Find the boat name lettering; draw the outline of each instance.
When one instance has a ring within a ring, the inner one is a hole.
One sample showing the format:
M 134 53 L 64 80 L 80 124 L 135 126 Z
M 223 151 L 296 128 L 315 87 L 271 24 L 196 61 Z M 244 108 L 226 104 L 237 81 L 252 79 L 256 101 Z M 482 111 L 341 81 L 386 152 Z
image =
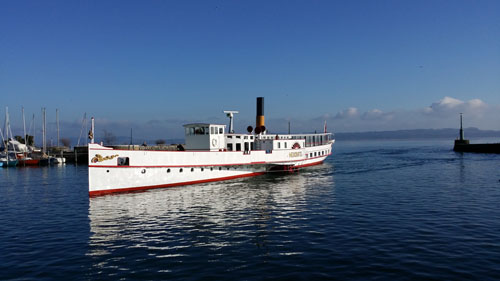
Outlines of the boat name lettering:
M 95 157 L 92 158 L 91 161 L 93 163 L 101 162 L 106 160 L 110 160 L 119 156 L 119 155 L 115 154 L 117 155 L 112 155 L 103 157 L 102 155 L 98 154 L 96 154 Z
M 290 152 L 289 155 L 289 157 L 300 157 L 302 156 L 302 152 Z

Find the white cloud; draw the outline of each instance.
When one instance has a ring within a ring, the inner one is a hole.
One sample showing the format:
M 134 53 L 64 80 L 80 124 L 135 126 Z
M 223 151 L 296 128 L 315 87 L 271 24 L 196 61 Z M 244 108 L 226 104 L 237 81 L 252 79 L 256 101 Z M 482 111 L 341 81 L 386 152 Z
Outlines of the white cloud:
M 384 112 L 378 109 L 374 109 L 364 113 L 363 112 L 362 119 L 365 120 L 369 121 L 374 120 L 381 120 L 381 119 L 385 120 L 389 120 L 393 118 L 393 113 L 391 112 Z
M 467 101 L 463 101 L 455 98 L 446 96 L 440 100 L 433 103 L 429 106 L 418 108 L 411 110 L 403 110 L 387 112 L 377 109 L 373 109 L 362 113 L 357 109 L 353 107 L 342 110 L 336 114 L 334 118 L 327 119 L 336 131 L 373 131 L 411 129 L 432 128 L 436 129 L 441 128 L 454 128 L 458 126 L 460 113 L 464 113 L 464 125 L 467 127 L 476 127 L 482 129 L 500 130 L 500 106 L 496 105 L 489 105 L 479 99 L 472 99 Z
M 358 117 L 359 115 L 358 109 L 354 107 L 350 107 L 350 108 L 343 110 L 337 113 L 337 115 L 333 118 L 336 119 L 344 119 L 349 118 Z
M 465 102 L 451 97 L 445 97 L 437 102 L 431 104 L 430 106 L 423 109 L 422 112 L 433 115 L 442 116 L 456 115 L 461 112 L 470 115 L 480 115 L 484 113 L 488 108 L 486 103 L 479 99 L 473 99 Z

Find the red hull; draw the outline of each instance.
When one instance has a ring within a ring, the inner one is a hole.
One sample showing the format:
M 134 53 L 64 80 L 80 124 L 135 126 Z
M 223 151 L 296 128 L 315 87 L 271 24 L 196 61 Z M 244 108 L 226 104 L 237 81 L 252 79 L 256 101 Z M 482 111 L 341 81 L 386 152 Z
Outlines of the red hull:
M 39 160 L 37 159 L 33 159 L 27 160 L 19 159 L 18 162 L 18 166 L 35 166 L 39 165 Z

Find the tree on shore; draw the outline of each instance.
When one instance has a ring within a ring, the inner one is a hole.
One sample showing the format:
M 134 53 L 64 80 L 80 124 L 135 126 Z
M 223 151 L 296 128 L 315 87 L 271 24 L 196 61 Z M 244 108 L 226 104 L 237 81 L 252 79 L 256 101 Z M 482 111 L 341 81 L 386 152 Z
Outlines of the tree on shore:
M 63 145 L 63 146 L 68 147 L 70 147 L 71 141 L 71 140 L 67 138 L 63 138 L 60 140 Z

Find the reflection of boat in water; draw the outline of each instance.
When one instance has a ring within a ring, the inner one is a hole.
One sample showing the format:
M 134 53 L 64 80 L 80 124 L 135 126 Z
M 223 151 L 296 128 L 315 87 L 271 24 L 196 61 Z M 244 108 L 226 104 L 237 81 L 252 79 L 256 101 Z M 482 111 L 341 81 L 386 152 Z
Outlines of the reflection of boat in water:
M 254 176 L 276 171 L 294 171 L 300 168 L 321 164 L 331 153 L 334 140 L 331 133 L 326 133 L 326 123 L 324 133 L 304 134 L 268 134 L 264 124 L 264 115 L 263 98 L 257 98 L 257 119 L 255 131 L 250 125 L 247 134 L 234 134 L 232 126 L 232 118 L 235 111 L 226 111 L 230 121 L 229 131 L 225 133 L 225 125 L 203 123 L 185 124 L 185 133 L 186 146 L 184 151 L 157 151 L 114 149 L 93 143 L 93 126 L 90 134 L 92 142 L 89 146 L 89 195 L 98 195 L 107 193 L 202 183 Z
M 297 254 L 296 250 L 288 237 L 297 233 L 297 229 L 310 222 L 308 209 L 310 204 L 317 204 L 317 197 L 328 198 L 334 204 L 335 198 L 330 162 L 295 174 L 271 173 L 258 177 L 239 179 L 228 182 L 214 182 L 197 185 L 186 188 L 178 187 L 110 196 L 89 197 L 89 236 L 86 254 L 97 272 L 109 272 L 137 270 L 123 263 L 123 259 L 134 261 L 137 252 L 146 264 L 161 264 L 161 270 L 168 271 L 183 263 L 197 261 L 201 250 L 209 258 L 217 259 L 238 247 L 252 246 L 261 249 L 260 253 L 268 252 L 268 245 L 282 245 L 279 250 L 282 255 Z M 148 266 L 148 270 L 158 270 Z M 149 263 L 149 260 L 162 261 Z

